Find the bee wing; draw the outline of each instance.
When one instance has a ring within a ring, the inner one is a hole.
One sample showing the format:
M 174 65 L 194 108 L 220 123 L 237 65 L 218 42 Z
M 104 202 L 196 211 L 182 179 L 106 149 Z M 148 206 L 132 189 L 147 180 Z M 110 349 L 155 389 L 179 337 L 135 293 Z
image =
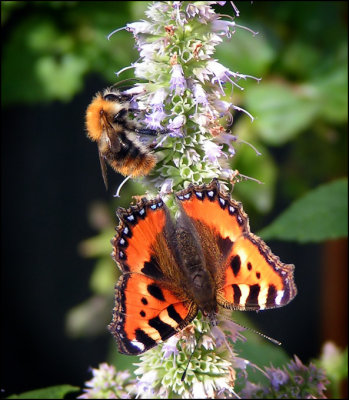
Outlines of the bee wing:
M 121 140 L 119 132 L 118 133 L 115 129 L 111 129 L 108 125 L 107 128 L 105 132 L 106 134 L 106 140 L 110 149 L 111 149 L 113 153 L 117 153 L 121 150 L 122 144 L 122 140 Z
M 113 153 L 119 153 L 123 146 L 123 142 L 119 134 L 120 133 L 114 132 L 112 133 L 114 134 L 108 135 L 109 141 L 109 146 Z
M 104 156 L 103 155 L 100 151 L 98 151 L 102 174 L 103 179 L 106 189 L 108 189 L 107 172 L 107 167 Z

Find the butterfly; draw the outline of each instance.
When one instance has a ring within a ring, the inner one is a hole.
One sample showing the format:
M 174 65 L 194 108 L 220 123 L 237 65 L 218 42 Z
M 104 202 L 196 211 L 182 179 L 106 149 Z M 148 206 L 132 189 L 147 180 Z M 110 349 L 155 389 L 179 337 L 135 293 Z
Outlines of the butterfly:
M 116 339 L 120 352 L 129 355 L 141 354 L 174 335 L 188 325 L 196 316 L 199 310 L 208 318 L 212 325 L 216 325 L 219 307 L 235 310 L 261 310 L 284 306 L 296 296 L 297 291 L 293 276 L 294 265 L 282 263 L 278 257 L 274 255 L 264 241 L 250 231 L 249 220 L 241 205 L 222 189 L 218 180 L 214 179 L 211 183 L 200 185 L 191 184 L 185 189 L 174 194 L 180 214 L 177 219 L 173 219 L 168 208 L 161 197 L 150 199 L 143 198 L 136 204 L 127 209 L 119 208 L 117 212 L 120 220 L 116 235 L 112 240 L 113 249 L 112 256 L 123 273 L 116 284 L 115 301 L 112 322 L 107 326 Z

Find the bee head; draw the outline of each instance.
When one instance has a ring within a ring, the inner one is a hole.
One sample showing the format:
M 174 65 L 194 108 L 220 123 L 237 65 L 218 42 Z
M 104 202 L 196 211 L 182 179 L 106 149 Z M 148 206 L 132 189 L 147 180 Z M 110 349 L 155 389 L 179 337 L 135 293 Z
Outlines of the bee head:
M 107 89 L 103 94 L 97 93 L 88 107 L 86 113 L 85 123 L 88 136 L 93 141 L 97 141 L 101 138 L 103 131 L 110 125 L 113 129 L 114 124 L 122 123 L 127 116 L 129 107 L 129 103 L 131 99 L 130 95 L 119 93 L 121 92 L 111 91 Z

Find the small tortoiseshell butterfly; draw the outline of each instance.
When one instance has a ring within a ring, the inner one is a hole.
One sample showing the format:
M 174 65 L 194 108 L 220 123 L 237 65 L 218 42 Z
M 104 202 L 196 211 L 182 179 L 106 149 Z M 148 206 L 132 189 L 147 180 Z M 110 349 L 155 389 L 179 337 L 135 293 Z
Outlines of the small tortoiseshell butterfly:
M 293 277 L 294 266 L 283 264 L 279 259 L 261 239 L 250 232 L 248 217 L 243 210 L 241 204 L 234 200 L 221 189 L 217 180 L 213 180 L 210 184 L 197 186 L 192 185 L 176 194 L 180 215 L 175 222 L 171 218 L 169 210 L 160 197 L 150 200 L 144 199 L 128 209 L 118 209 L 120 221 L 116 235 L 112 241 L 113 251 L 112 255 L 123 273 L 116 286 L 115 305 L 113 316 L 109 329 L 116 339 L 121 353 L 132 355 L 140 354 L 166 340 L 189 324 L 196 316 L 199 310 L 208 317 L 212 324 L 217 324 L 218 305 L 226 309 L 241 310 L 260 310 L 284 306 L 294 298 L 297 292 Z

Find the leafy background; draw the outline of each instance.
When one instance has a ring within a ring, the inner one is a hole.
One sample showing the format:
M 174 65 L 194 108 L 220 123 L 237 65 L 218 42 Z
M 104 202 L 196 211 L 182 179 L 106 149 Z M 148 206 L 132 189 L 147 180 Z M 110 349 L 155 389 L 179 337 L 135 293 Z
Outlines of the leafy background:
M 95 146 L 86 139 L 84 131 L 84 112 L 95 92 L 118 80 L 114 73 L 137 59 L 132 35 L 122 30 L 108 41 L 106 37 L 112 30 L 142 18 L 147 2 L 48 2 L 2 1 L 1 6 L 2 40 L 1 98 L 2 102 L 1 190 L 2 326 L 1 390 L 3 396 L 50 385 L 68 384 L 80 386 L 91 377 L 88 368 L 106 360 L 116 363 L 119 369 L 127 368 L 134 359 L 117 355 L 115 344 L 106 329 L 111 316 L 113 289 L 117 276 L 116 268 L 110 258 L 110 242 L 116 223 L 115 208 L 128 205 L 132 195 L 144 191 L 139 184 L 129 184 L 120 201 L 111 198 L 121 178 L 109 173 L 112 189 L 105 193 Z M 244 92 L 234 92 L 234 102 L 245 108 L 257 118 L 252 125 L 247 116 L 237 116 L 233 126 L 234 133 L 258 148 L 263 154 L 259 158 L 250 147 L 240 144 L 231 165 L 242 173 L 264 181 L 263 186 L 249 180 L 236 185 L 234 196 L 242 201 L 249 215 L 252 231 L 261 234 L 282 261 L 296 264 L 295 275 L 299 293 L 294 301 L 286 307 L 257 314 L 235 313 L 234 318 L 283 342 L 282 350 L 252 334 L 240 350 L 246 357 L 259 363 L 279 365 L 289 355 L 297 354 L 304 362 L 319 356 L 323 342 L 331 339 L 343 350 L 347 345 L 347 21 L 347 2 L 237 2 L 241 14 L 237 22 L 259 32 L 257 37 L 239 28 L 234 36 L 219 47 L 217 59 L 232 70 L 261 77 L 260 85 L 253 81 L 243 82 Z M 231 6 L 227 5 L 218 12 L 233 14 Z M 129 71 L 121 75 L 122 80 L 133 75 Z

